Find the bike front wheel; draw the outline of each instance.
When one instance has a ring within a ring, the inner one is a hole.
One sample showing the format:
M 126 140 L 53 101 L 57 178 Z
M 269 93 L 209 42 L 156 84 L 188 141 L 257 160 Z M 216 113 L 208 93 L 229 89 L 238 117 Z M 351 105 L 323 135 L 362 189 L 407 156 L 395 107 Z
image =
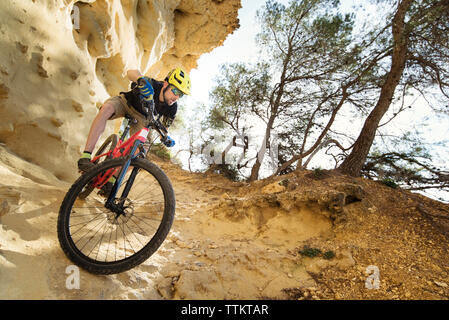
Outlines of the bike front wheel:
M 122 158 L 105 160 L 95 168 L 90 170 L 81 176 L 72 186 L 67 193 L 61 205 L 58 218 L 58 237 L 61 247 L 69 259 L 82 268 L 92 273 L 99 274 L 113 274 L 128 270 L 140 264 L 149 258 L 160 246 L 168 234 L 174 219 L 175 209 L 175 195 L 170 180 L 158 166 L 146 160 L 137 158 L 131 161 L 130 168 L 127 172 L 118 190 L 114 203 L 124 209 L 119 213 L 105 207 L 106 198 L 100 195 L 97 189 L 84 198 L 79 196 L 87 185 L 92 185 L 96 178 L 107 172 L 121 168 L 126 161 Z M 127 183 L 131 173 L 137 173 L 125 198 L 120 197 Z

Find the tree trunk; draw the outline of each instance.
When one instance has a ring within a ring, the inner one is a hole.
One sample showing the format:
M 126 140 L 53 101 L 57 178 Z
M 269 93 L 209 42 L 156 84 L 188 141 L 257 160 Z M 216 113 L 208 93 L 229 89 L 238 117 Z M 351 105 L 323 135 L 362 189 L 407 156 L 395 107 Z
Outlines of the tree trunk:
M 275 119 L 275 115 L 273 114 L 272 114 L 267 125 L 265 134 L 264 139 L 260 148 L 257 155 L 256 161 L 251 170 L 251 174 L 249 180 L 250 181 L 254 181 L 258 179 L 259 173 L 260 168 L 263 161 L 266 149 L 267 143 L 269 141 L 271 133 L 271 129 Z
M 251 174 L 249 180 L 250 181 L 254 181 L 258 179 L 258 175 L 261 165 L 261 161 L 259 161 L 259 156 L 257 156 L 256 161 L 251 170 Z
M 366 120 L 358 138 L 355 143 L 351 152 L 338 169 L 343 173 L 353 176 L 359 176 L 374 140 L 377 129 L 380 121 L 388 109 L 393 98 L 395 90 L 402 76 L 407 58 L 408 42 L 408 33 L 405 29 L 405 15 L 413 0 L 402 0 L 399 5 L 392 22 L 392 29 L 394 45 L 392 56 L 392 63 L 385 82 L 382 87 L 379 99 L 375 107 L 369 115 Z
M 251 170 L 249 181 L 254 181 L 258 179 L 259 175 L 259 171 L 264 158 L 265 153 L 267 144 L 270 140 L 271 131 L 275 120 L 278 115 L 279 105 L 284 92 L 285 81 L 285 77 L 287 69 L 288 64 L 290 60 L 291 54 L 291 46 L 289 46 L 289 50 L 286 58 L 283 63 L 284 65 L 279 86 L 279 90 L 276 95 L 276 99 L 272 100 L 275 92 L 274 90 L 272 96 L 270 105 L 271 110 L 271 114 L 267 123 L 264 139 L 261 147 L 257 155 L 256 161 Z

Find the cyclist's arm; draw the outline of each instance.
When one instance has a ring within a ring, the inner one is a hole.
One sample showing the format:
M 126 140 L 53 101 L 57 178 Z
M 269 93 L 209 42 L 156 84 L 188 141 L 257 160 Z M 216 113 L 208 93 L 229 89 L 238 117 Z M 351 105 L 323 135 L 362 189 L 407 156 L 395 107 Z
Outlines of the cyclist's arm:
M 168 136 L 168 129 L 173 122 L 175 120 L 167 116 L 163 115 L 160 119 L 160 123 L 162 124 L 165 129 L 166 130 L 165 135 Z M 162 135 L 160 135 L 160 139 L 162 140 Z
M 165 130 L 165 132 L 164 133 L 159 135 L 160 141 L 166 145 L 166 146 L 171 147 L 174 145 L 174 141 L 173 139 L 169 137 L 168 129 L 172 123 L 173 123 L 174 119 L 169 117 L 170 116 L 163 115 L 160 119 L 160 123 L 161 123 Z M 167 145 L 164 141 L 168 140 L 167 139 L 173 142 L 173 145 Z
M 163 115 L 161 118 L 161 122 L 163 126 L 167 129 L 170 127 L 174 120 L 174 119 L 171 118 L 167 116 Z
M 143 76 L 140 71 L 135 69 L 132 69 L 127 71 L 127 76 L 129 80 L 133 82 L 137 82 L 138 79 Z

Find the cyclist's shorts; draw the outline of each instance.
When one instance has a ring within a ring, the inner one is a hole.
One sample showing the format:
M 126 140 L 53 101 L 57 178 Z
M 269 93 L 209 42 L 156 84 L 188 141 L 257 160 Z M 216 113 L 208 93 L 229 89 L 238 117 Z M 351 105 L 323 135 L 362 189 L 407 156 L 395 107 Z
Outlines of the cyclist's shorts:
M 130 128 L 130 135 L 132 135 L 141 129 L 146 125 L 147 121 L 144 116 L 137 111 L 133 108 L 128 105 L 126 100 L 123 94 L 118 95 L 120 96 L 115 96 L 110 98 L 106 100 L 104 104 L 112 104 L 114 107 L 115 113 L 110 119 L 110 120 L 124 117 L 127 114 L 131 116 L 137 120 L 137 124 L 132 124 Z

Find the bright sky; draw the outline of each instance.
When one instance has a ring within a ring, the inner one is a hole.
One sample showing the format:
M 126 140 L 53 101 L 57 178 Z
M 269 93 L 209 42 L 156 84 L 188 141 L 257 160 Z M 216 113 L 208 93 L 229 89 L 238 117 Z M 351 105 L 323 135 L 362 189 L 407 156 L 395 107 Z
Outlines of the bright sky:
M 266 2 L 261 0 L 241 0 L 242 7 L 239 11 L 239 15 L 240 27 L 230 35 L 227 38 L 222 46 L 215 48 L 212 52 L 202 55 L 198 61 L 198 68 L 191 71 L 192 87 L 192 96 L 196 99 L 203 102 L 207 102 L 209 93 L 214 79 L 218 72 L 220 64 L 242 61 L 249 62 L 257 56 L 257 50 L 254 38 L 258 31 L 258 28 L 255 22 L 256 11 Z M 279 1 L 286 4 L 289 1 Z

